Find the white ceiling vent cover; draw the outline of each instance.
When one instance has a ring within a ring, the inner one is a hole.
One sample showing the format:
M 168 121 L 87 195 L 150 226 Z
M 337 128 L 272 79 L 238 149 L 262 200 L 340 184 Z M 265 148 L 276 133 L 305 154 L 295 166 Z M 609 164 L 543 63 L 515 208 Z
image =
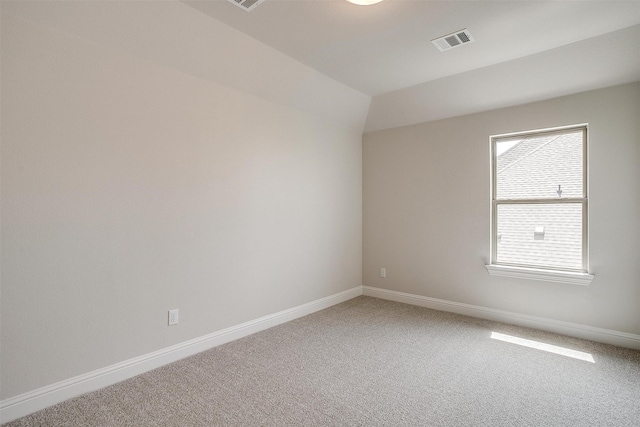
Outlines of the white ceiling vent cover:
M 441 51 L 445 51 L 465 44 L 473 42 L 474 40 L 470 33 L 466 28 L 430 41 Z
M 246 11 L 251 11 L 257 6 L 265 0 L 228 0 L 228 1 L 245 10 Z

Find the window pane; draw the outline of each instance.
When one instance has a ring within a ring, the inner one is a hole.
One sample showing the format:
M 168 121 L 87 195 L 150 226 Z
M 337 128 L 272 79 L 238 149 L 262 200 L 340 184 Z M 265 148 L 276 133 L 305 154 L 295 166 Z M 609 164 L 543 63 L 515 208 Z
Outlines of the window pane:
M 583 198 L 583 132 L 579 130 L 572 130 L 565 133 L 534 136 L 517 139 L 496 140 L 496 200 L 515 199 L 568 198 Z
M 497 204 L 497 262 L 548 267 L 576 269 L 582 269 L 582 203 L 559 203 L 557 204 Z

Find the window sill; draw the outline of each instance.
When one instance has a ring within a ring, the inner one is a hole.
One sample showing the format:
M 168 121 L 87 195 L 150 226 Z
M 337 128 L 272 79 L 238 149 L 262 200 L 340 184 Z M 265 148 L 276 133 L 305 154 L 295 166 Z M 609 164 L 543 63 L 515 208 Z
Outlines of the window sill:
M 527 279 L 579 285 L 588 286 L 595 276 L 585 273 L 570 272 L 550 270 L 527 268 L 499 265 L 485 265 L 490 275 L 515 278 L 522 278 Z

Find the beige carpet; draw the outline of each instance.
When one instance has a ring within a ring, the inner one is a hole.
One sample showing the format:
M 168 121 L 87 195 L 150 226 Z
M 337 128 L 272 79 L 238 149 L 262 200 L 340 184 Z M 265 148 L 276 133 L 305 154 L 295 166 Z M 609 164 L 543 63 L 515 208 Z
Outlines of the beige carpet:
M 106 388 L 54 406 L 5 425 L 12 426 L 415 426 L 640 426 L 640 352 L 472 318 L 366 297 L 359 297 L 334 307 L 202 353 Z M 492 331 L 591 354 L 595 363 L 492 339 Z

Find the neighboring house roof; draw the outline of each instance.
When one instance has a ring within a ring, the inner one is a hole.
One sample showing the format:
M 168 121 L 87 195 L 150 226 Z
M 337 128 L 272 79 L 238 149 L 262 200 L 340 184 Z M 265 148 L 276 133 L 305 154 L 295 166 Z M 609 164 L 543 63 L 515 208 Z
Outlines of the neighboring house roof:
M 558 135 L 548 135 L 534 138 L 529 138 L 521 140 L 507 150 L 498 157 L 497 168 L 498 173 L 499 173 L 508 167 L 512 165 L 539 148 L 543 145 L 558 137 Z
M 578 198 L 582 197 L 583 181 L 583 163 L 582 132 L 578 130 L 563 134 L 547 135 L 523 139 L 497 157 L 496 167 L 497 175 L 496 196 L 498 200 L 513 199 L 539 199 Z M 498 218 L 498 261 L 520 264 L 530 264 L 552 267 L 567 267 L 579 269 L 582 267 L 582 205 L 578 203 L 555 204 L 499 205 L 497 214 Z

